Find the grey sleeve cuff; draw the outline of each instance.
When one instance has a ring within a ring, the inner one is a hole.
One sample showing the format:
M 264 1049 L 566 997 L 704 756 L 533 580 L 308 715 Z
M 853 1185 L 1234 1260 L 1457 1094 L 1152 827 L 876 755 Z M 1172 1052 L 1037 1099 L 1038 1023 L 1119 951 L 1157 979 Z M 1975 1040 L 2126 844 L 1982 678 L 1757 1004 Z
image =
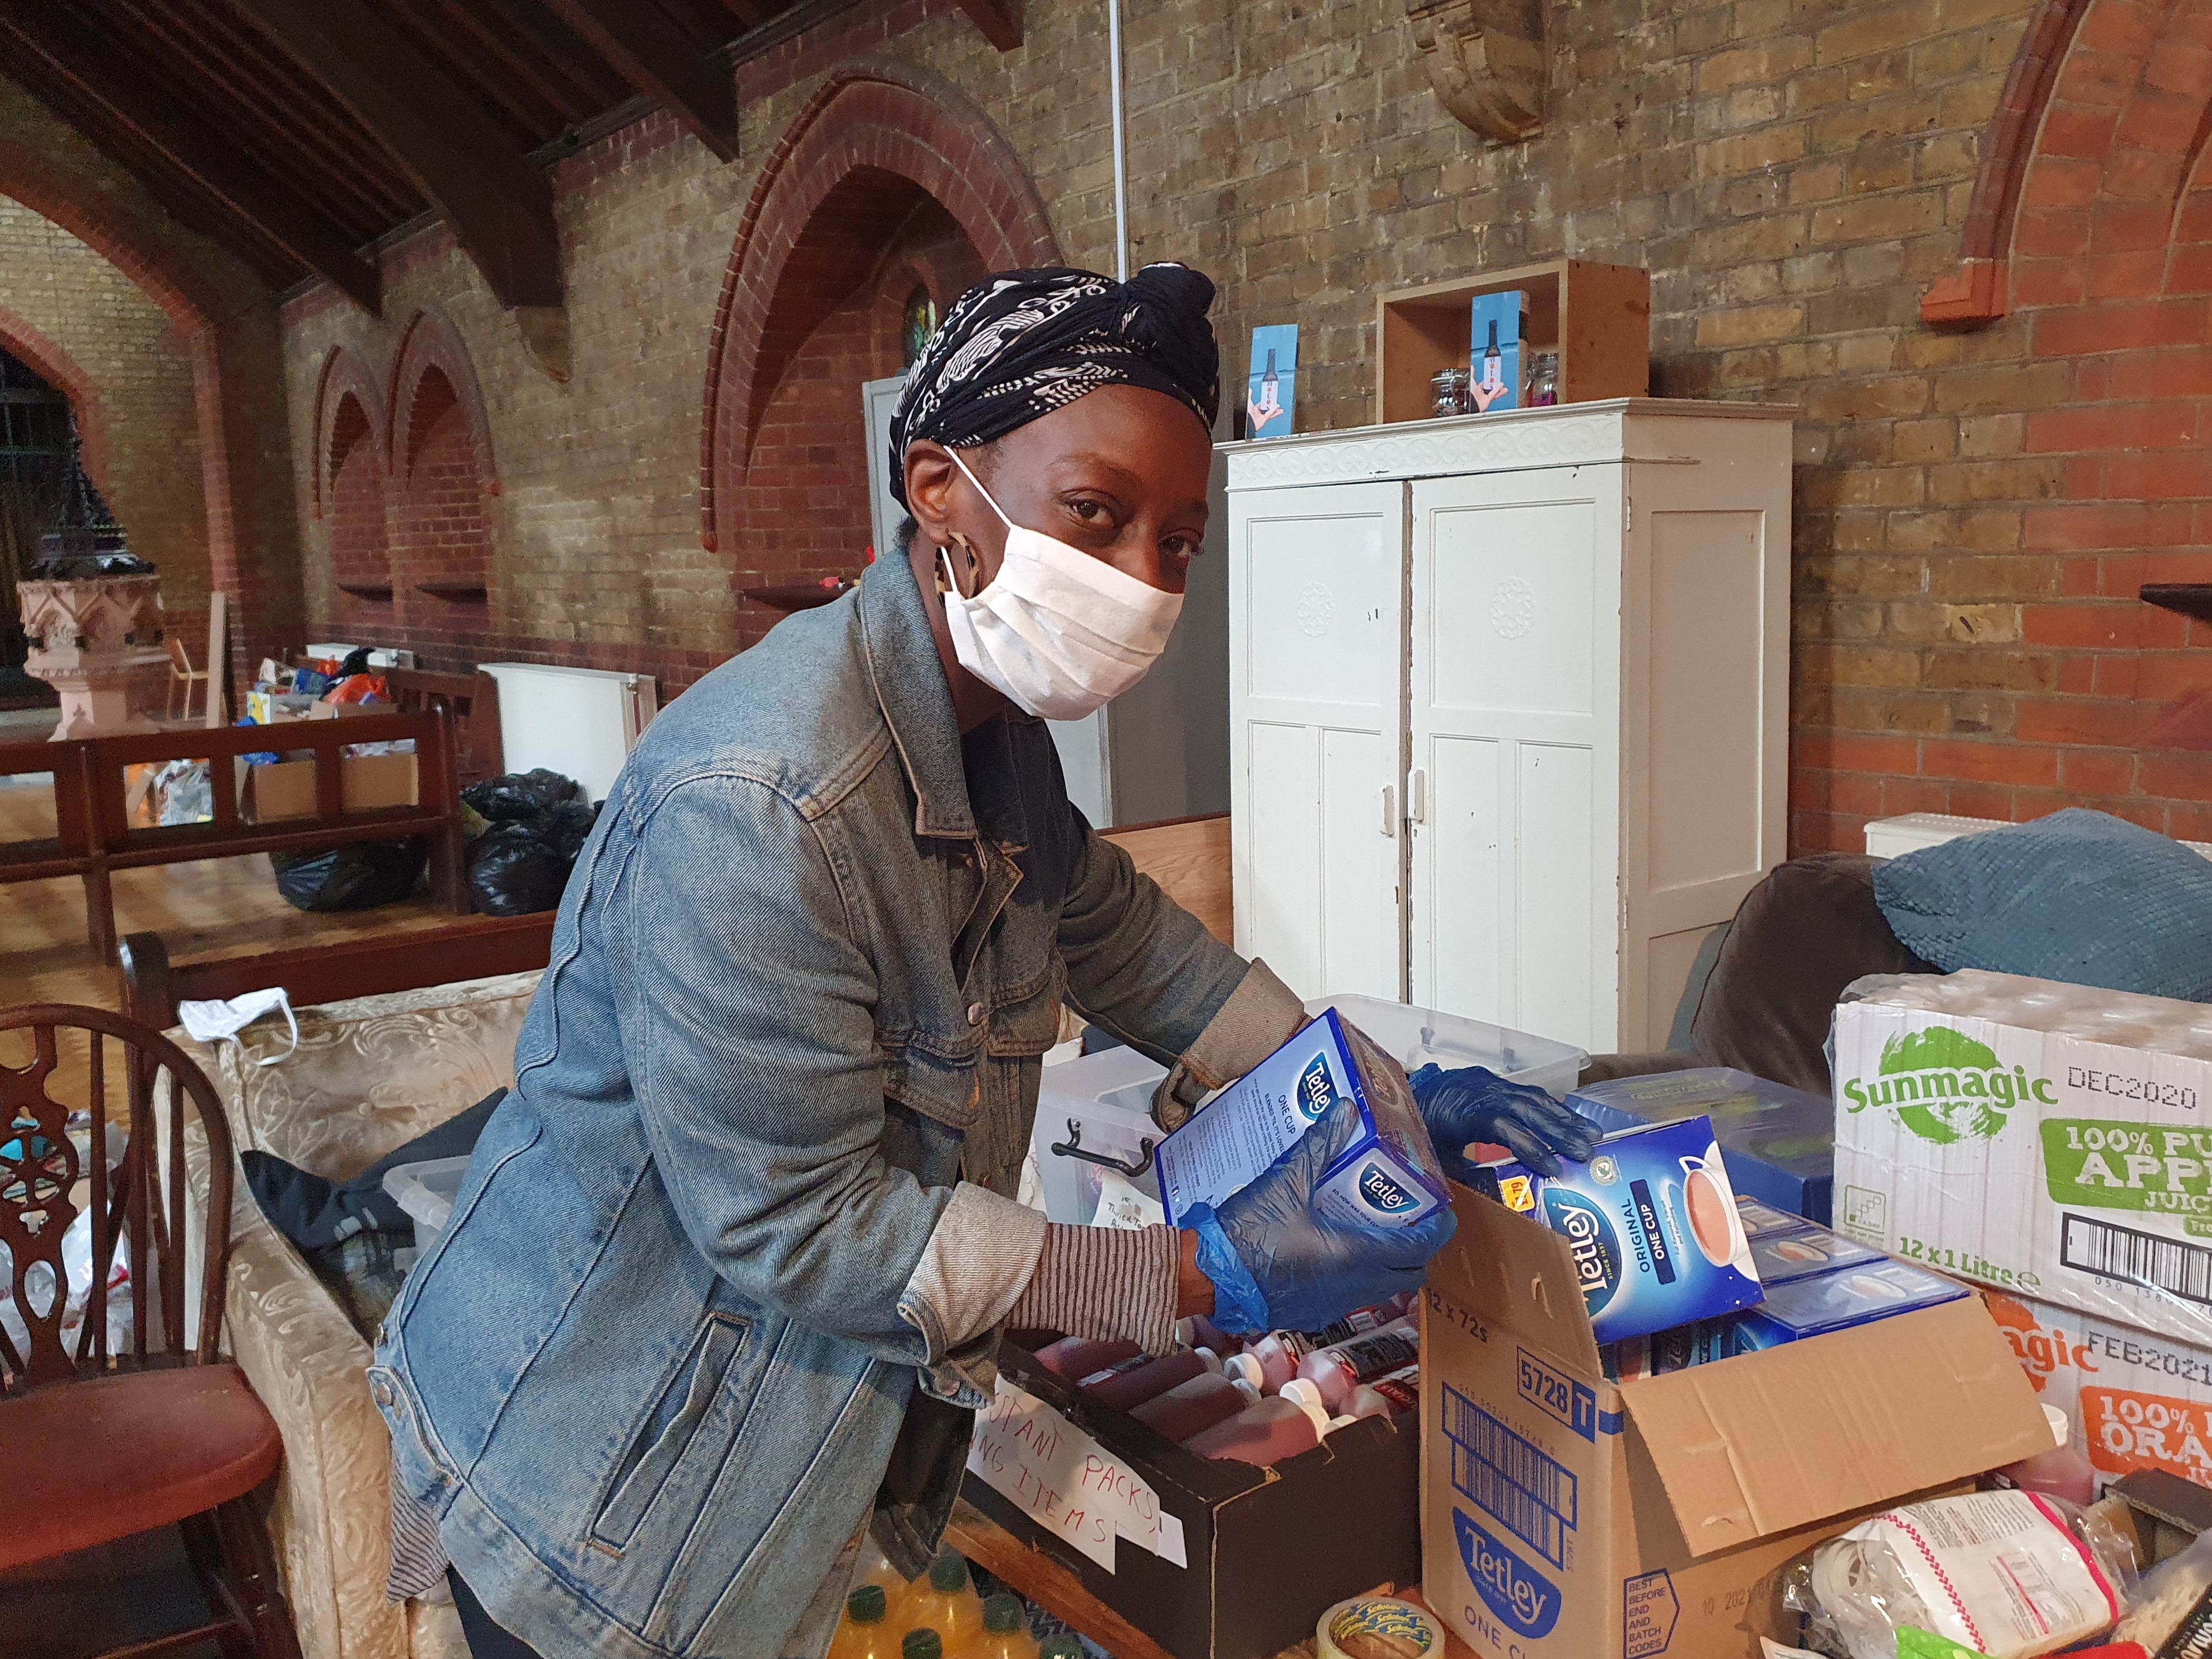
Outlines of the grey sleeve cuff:
M 1300 1000 L 1261 960 L 1254 959 L 1239 984 L 1158 1086 L 1152 1101 L 1152 1115 L 1162 1128 L 1172 1130 L 1187 1120 L 1205 1095 L 1248 1072 L 1294 1035 L 1308 1020 Z
M 957 1184 L 900 1296 L 898 1314 L 922 1335 L 932 1364 L 1000 1324 L 1036 1271 L 1048 1224 L 1041 1212 L 971 1182 Z
M 1035 1273 L 1010 1311 L 1009 1324 L 1041 1328 L 1089 1340 L 1127 1339 L 1154 1355 L 1168 1353 L 1173 1346 L 1177 1284 L 1177 1236 L 1171 1228 L 1153 1226 L 1133 1230 L 1050 1224 Z

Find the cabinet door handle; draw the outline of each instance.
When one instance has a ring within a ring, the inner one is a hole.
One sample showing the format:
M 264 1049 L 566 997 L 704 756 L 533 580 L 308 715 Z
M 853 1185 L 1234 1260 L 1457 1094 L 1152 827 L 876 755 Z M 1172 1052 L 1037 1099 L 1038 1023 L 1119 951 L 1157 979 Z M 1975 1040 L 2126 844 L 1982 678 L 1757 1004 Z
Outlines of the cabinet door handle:
M 1410 772 L 1408 777 L 1408 800 L 1410 822 L 1416 824 L 1425 823 L 1425 769 L 1416 768 Z
M 1395 838 L 1399 831 L 1395 807 L 1396 791 L 1395 786 L 1386 783 L 1381 787 L 1381 820 L 1379 830 L 1382 836 L 1388 838 Z

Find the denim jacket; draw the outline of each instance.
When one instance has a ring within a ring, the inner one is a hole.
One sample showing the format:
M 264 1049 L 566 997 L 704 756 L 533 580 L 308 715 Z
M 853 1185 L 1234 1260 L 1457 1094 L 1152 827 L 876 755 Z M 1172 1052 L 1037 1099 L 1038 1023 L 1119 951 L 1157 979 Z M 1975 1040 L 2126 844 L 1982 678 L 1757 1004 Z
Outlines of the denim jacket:
M 392 1431 L 393 1476 L 495 1619 L 550 1655 L 775 1656 L 872 1501 L 915 1389 L 971 1408 L 988 1399 L 992 1334 L 1035 1268 L 1042 1218 L 1011 1200 L 1063 1000 L 1173 1066 L 1166 1092 L 1183 1103 L 1256 1061 L 1280 1036 L 1287 990 L 1210 937 L 1070 805 L 1047 727 L 1015 714 L 962 738 L 911 568 L 888 559 L 840 602 L 793 617 L 675 701 L 651 727 L 616 783 L 565 891 L 545 971 L 516 1046 L 514 1087 L 483 1132 L 443 1236 L 413 1270 L 385 1326 L 371 1387 Z

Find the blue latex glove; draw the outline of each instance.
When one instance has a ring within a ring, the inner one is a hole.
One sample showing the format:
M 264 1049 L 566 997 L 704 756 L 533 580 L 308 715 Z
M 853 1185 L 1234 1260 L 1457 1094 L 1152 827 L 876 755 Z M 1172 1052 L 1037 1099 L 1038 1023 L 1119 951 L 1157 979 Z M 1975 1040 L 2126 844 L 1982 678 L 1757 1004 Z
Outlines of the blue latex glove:
M 1446 1071 L 1431 1062 L 1410 1076 L 1411 1089 L 1447 1177 L 1467 1184 L 1474 1171 L 1463 1150 L 1472 1141 L 1504 1146 L 1516 1159 L 1540 1175 L 1557 1174 L 1559 1157 L 1586 1163 L 1599 1142 L 1599 1133 L 1574 1111 L 1541 1090 L 1509 1081 L 1479 1066 Z
M 1373 1305 L 1421 1285 L 1428 1261 L 1450 1237 L 1457 1219 L 1447 1206 L 1407 1228 L 1373 1228 L 1317 1218 L 1310 1205 L 1323 1172 L 1358 1128 L 1358 1110 L 1348 1099 L 1340 1099 L 1255 1182 L 1214 1209 L 1197 1206 L 1181 1220 L 1198 1235 L 1197 1264 L 1216 1286 L 1215 1324 L 1231 1334 L 1255 1335 L 1273 1329 L 1321 1330 L 1355 1308 Z

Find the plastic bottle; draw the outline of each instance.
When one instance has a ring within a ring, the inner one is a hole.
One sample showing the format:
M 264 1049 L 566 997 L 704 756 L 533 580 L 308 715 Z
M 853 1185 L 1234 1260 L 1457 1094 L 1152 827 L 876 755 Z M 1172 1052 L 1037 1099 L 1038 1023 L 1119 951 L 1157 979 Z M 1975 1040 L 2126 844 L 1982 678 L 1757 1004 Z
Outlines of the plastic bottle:
M 1206 1347 L 1218 1355 L 1227 1356 L 1237 1351 L 1243 1346 L 1237 1340 L 1224 1334 L 1210 1320 L 1202 1316 L 1189 1316 L 1177 1321 L 1175 1328 L 1176 1340 L 1179 1347 Z
M 1297 1373 L 1297 1365 L 1313 1346 L 1307 1338 L 1296 1332 L 1275 1331 L 1260 1339 L 1242 1354 L 1225 1363 L 1227 1374 L 1249 1382 L 1263 1395 L 1273 1395 Z
M 1328 1409 L 1335 1412 L 1355 1387 L 1419 1361 L 1419 1331 L 1409 1322 L 1311 1352 L 1299 1362 L 1297 1376 L 1316 1384 Z
M 846 1607 L 829 1651 L 830 1659 L 900 1659 L 897 1638 L 889 1614 L 889 1602 L 884 1586 L 868 1582 L 854 1589 L 847 1598 Z
M 954 1655 L 963 1654 L 982 1632 L 981 1603 L 972 1585 L 966 1560 L 955 1552 L 946 1551 L 933 1560 L 924 1579 L 918 1582 L 906 1616 L 909 1635 L 922 1629 L 935 1632 L 945 1649 Z M 905 1659 L 915 1659 L 909 1651 Z
M 1114 1409 L 1127 1411 L 1200 1375 L 1219 1372 L 1222 1362 L 1208 1350 L 1192 1349 L 1115 1369 L 1094 1381 L 1087 1378 L 1079 1384 L 1095 1401 Z
M 2054 1447 L 1994 1471 L 1995 1480 L 2025 1492 L 2063 1498 L 2085 1506 L 2094 1501 L 2094 1470 L 2085 1450 L 2072 1442 L 2069 1416 L 2058 1407 L 2045 1404 L 2042 1408 L 2053 1432 Z
M 865 1543 L 854 1583 L 855 1589 L 872 1584 L 880 1587 L 886 1599 L 887 1617 L 893 1638 L 907 1627 L 906 1609 L 919 1581 L 908 1581 L 890 1563 L 872 1540 Z
M 1265 1399 L 1185 1442 L 1186 1449 L 1200 1456 L 1243 1462 L 1267 1468 L 1316 1447 L 1330 1425 L 1325 1413 L 1291 1396 Z
M 1039 1647 L 1030 1629 L 1020 1600 L 1013 1595 L 1002 1592 L 986 1598 L 983 1603 L 983 1632 L 975 1651 L 978 1659 L 1039 1659 Z
M 1354 1418 L 1394 1415 L 1417 1409 L 1419 1402 L 1418 1383 L 1419 1368 L 1417 1364 L 1353 1388 L 1339 1408 L 1346 1414 Z
M 1038 1351 L 1036 1357 L 1043 1368 L 1073 1382 L 1140 1354 L 1140 1346 L 1126 1339 L 1093 1340 L 1068 1337 L 1052 1342 Z
M 940 1633 L 933 1628 L 921 1627 L 908 1630 L 901 1639 L 900 1659 L 945 1659 L 944 1644 Z
M 1206 1371 L 1132 1409 L 1131 1415 L 1170 1441 L 1183 1442 L 1249 1407 L 1261 1397 L 1252 1385 Z

